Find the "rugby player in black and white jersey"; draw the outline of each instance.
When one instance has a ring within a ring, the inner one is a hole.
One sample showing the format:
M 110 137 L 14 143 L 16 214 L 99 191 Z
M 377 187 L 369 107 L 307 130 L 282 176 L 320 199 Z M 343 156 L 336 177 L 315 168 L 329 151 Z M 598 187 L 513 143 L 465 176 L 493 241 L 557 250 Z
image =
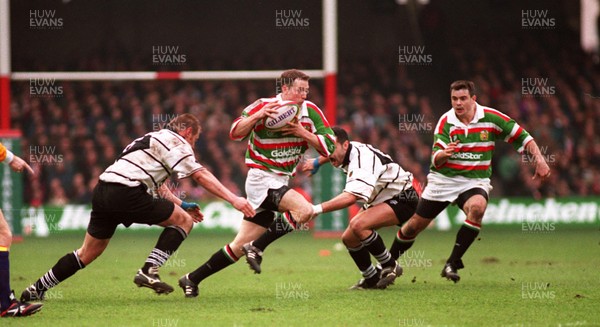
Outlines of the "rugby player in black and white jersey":
M 314 215 L 346 208 L 359 201 L 364 203 L 363 208 L 351 220 L 348 227 L 342 235 L 342 240 L 363 276 L 361 280 L 350 289 L 386 288 L 402 273 L 402 269 L 397 262 L 399 245 L 395 239 L 391 251 L 387 250 L 383 241 L 376 229 L 387 226 L 402 225 L 414 214 L 421 190 L 410 172 L 406 171 L 388 155 L 370 145 L 349 140 L 347 132 L 339 127 L 332 127 L 336 138 L 335 151 L 328 157 L 320 157 L 303 165 L 302 170 L 315 172 L 321 164 L 328 162 L 347 173 L 346 185 L 342 193 L 331 199 L 313 207 Z M 260 272 L 260 260 L 255 260 L 276 237 L 270 237 L 269 234 L 277 234 L 276 230 L 270 229 L 252 244 L 262 252 L 245 257 L 254 272 Z M 370 254 L 374 256 L 382 267 L 377 269 L 371 262 Z
M 193 150 L 193 146 L 201 133 L 200 121 L 192 114 L 184 114 L 176 117 L 168 124 L 168 128 L 149 133 L 135 140 L 127 146 L 114 163 L 101 174 L 93 193 L 91 216 L 83 244 L 80 248 L 62 257 L 48 272 L 22 292 L 21 298 L 29 300 L 43 300 L 45 292 L 71 276 L 91 263 L 105 250 L 119 223 L 127 227 L 134 223 L 163 226 L 164 230 L 143 266 L 137 273 L 134 279 L 135 284 L 153 289 L 157 294 L 173 292 L 173 288 L 161 280 L 158 274 L 159 269 L 178 248 L 190 232 L 195 222 L 202 221 L 203 217 L 197 204 L 184 202 L 172 194 L 163 182 L 175 172 L 179 178 L 190 177 L 211 193 L 227 201 L 246 216 L 254 215 L 255 211 L 246 199 L 235 195 L 218 181 L 214 175 L 196 161 Z

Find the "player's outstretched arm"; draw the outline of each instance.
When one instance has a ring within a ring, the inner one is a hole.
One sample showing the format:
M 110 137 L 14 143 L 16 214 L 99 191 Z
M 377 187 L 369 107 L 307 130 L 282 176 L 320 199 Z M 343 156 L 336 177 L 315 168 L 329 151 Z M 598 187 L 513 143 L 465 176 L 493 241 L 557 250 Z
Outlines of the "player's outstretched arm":
M 181 206 L 181 205 L 183 201 L 172 193 L 165 183 L 163 183 L 159 188 L 157 192 L 160 197 L 160 198 L 165 199 L 179 206 Z
M 317 216 L 317 215 L 321 213 L 335 211 L 341 209 L 346 208 L 357 202 L 358 198 L 357 196 L 348 192 L 343 192 L 332 199 L 317 205 L 313 205 L 313 218 Z
M 158 195 L 162 198 L 167 200 L 181 207 L 193 218 L 194 222 L 199 222 L 203 221 L 203 215 L 198 204 L 193 202 L 186 202 L 174 195 L 164 182 L 157 191 Z
M 549 177 L 551 173 L 550 169 L 543 156 L 537 144 L 534 140 L 529 141 L 524 149 L 534 158 L 536 166 L 534 175 L 531 179 L 541 178 L 542 181 Z
M 195 172 L 192 177 L 197 183 L 213 194 L 226 201 L 232 204 L 234 208 L 242 212 L 246 217 L 252 217 L 256 214 L 253 208 L 245 198 L 237 196 L 224 186 L 211 172 L 206 169 L 202 169 Z

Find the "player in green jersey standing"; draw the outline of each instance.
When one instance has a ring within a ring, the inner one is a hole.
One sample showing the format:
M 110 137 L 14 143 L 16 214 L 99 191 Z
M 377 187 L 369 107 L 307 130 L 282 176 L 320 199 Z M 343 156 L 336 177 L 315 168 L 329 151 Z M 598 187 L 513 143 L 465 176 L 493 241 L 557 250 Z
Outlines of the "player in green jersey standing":
M 198 285 L 202 280 L 236 262 L 243 254 L 243 245 L 256 239 L 268 229 L 278 231 L 274 237 L 280 237 L 292 231 L 299 225 L 308 222 L 313 216 L 313 206 L 299 193 L 287 186 L 289 179 L 295 175 L 296 168 L 309 146 L 313 147 L 321 156 L 328 157 L 335 149 L 335 136 L 321 110 L 313 103 L 306 100 L 309 90 L 309 76 L 298 70 L 292 69 L 283 72 L 281 76 L 281 93 L 274 97 L 259 99 L 244 109 L 240 117 L 233 121 L 230 131 L 230 138 L 238 141 L 249 139 L 245 159 L 246 165 L 249 169 L 245 185 L 248 200 L 256 211 L 254 217 L 244 217 L 239 231 L 234 240 L 214 253 L 210 259 L 194 271 L 180 278 L 179 285 L 187 297 L 198 297 Z M 290 122 L 287 126 L 277 130 L 268 130 L 263 123 L 267 117 L 273 117 L 279 101 L 292 101 L 302 105 L 297 121 Z M 275 219 L 275 212 L 283 212 L 279 219 Z
M 395 256 L 400 255 L 411 247 L 416 236 L 429 225 L 432 220 L 449 205 L 454 203 L 467 215 L 464 224 L 458 231 L 454 247 L 441 273 L 442 276 L 457 283 L 460 279 L 457 270 L 463 268 L 462 257 L 478 235 L 487 205 L 489 193 L 492 189 L 490 182 L 492 154 L 497 140 L 503 140 L 512 145 L 519 153 L 526 152 L 535 159 L 535 172 L 533 178 L 546 179 L 550 174 L 550 170 L 536 143 L 527 131 L 506 115 L 494 109 L 480 105 L 476 101 L 473 82 L 462 80 L 452 82 L 450 88 L 452 108 L 441 117 L 435 128 L 430 170 L 427 179 L 428 183 L 420 199 L 415 213 L 399 231 L 397 237 L 402 245 L 398 254 L 391 254 Z

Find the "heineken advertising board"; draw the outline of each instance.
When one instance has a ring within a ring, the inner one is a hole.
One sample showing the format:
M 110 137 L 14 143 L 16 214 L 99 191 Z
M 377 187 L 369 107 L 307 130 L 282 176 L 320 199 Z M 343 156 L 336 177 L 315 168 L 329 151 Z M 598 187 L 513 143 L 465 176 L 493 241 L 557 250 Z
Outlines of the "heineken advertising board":
M 546 228 L 563 225 L 596 228 L 600 225 L 600 198 L 570 198 L 556 199 L 552 198 L 536 201 L 529 199 L 502 198 L 491 200 L 483 220 L 484 228 L 491 230 L 495 227 L 517 228 L 522 229 Z M 85 205 L 70 205 L 63 207 L 54 207 L 26 208 L 22 210 L 24 233 L 41 236 L 46 236 L 69 230 L 84 230 L 89 220 L 90 207 Z M 207 203 L 201 203 L 201 209 L 205 216 L 204 221 L 194 226 L 200 231 L 227 230 L 238 231 L 242 218 L 242 214 L 236 210 L 228 203 L 218 201 Z M 435 219 L 433 228 L 440 230 L 446 230 L 455 229 L 464 222 L 465 215 L 455 206 L 450 206 Z M 326 222 L 329 231 L 342 231 L 347 224 L 347 217 L 339 218 L 334 219 Z M 130 229 L 146 229 L 151 227 L 144 225 L 133 224 Z M 322 217 L 318 216 L 313 232 L 319 233 L 318 222 Z

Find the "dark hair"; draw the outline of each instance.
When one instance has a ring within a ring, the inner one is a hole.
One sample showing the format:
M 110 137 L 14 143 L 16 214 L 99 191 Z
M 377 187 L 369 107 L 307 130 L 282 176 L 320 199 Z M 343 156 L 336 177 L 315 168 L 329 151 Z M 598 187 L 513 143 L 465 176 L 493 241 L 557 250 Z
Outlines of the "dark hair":
M 306 74 L 299 70 L 295 69 L 285 70 L 281 75 L 281 81 L 282 79 L 284 85 L 291 87 L 296 79 L 299 79 L 307 81 L 311 78 Z
M 189 127 L 192 127 L 192 131 L 194 135 L 198 133 L 200 128 L 200 123 L 198 118 L 191 114 L 188 113 L 184 114 L 178 115 L 167 124 L 167 128 L 173 131 L 178 133 L 184 130 Z
M 343 128 L 336 126 L 332 128 L 332 129 L 336 137 L 337 142 L 341 144 L 342 144 L 346 141 L 349 141 L 349 138 L 347 133 Z
M 473 82 L 472 81 L 464 80 L 458 80 L 453 82 L 450 86 L 450 93 L 454 90 L 459 90 L 464 89 L 468 90 L 469 94 L 471 97 L 475 95 L 475 87 Z

